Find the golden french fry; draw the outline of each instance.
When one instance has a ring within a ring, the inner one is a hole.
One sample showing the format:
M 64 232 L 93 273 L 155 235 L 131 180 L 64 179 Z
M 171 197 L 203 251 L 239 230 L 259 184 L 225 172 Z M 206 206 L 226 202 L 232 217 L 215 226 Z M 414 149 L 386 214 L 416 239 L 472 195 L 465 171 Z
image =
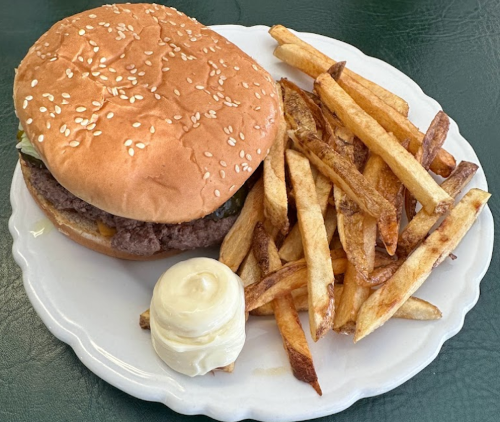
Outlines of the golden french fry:
M 309 307 L 309 320 L 312 339 L 317 341 L 326 334 L 332 325 L 334 314 L 334 304 L 333 289 L 334 277 L 326 231 L 322 214 L 317 199 L 314 182 L 309 162 L 305 156 L 293 150 L 286 150 L 286 158 L 293 187 L 296 194 L 295 198 L 298 218 L 305 258 L 307 263 Z
M 392 318 L 424 321 L 441 319 L 442 315 L 441 311 L 434 305 L 422 299 L 411 296 L 396 312 Z M 301 288 L 292 291 L 293 302 L 297 312 L 304 312 L 308 311 L 308 304 L 307 289 Z M 344 287 L 343 285 L 334 284 L 334 291 L 336 308 L 340 307 L 340 302 Z M 271 307 L 264 309 L 261 306 L 258 313 L 252 314 L 258 316 L 269 316 L 275 314 Z
M 370 295 L 371 291 L 370 287 L 364 287 L 360 285 L 359 280 L 363 280 L 364 278 L 356 269 L 352 263 L 348 262 L 344 279 L 342 294 L 338 308 L 337 308 L 333 327 L 335 331 L 339 331 L 346 334 L 352 334 L 355 330 L 357 314 L 362 305 Z
M 288 139 L 286 123 L 282 117 L 279 127 L 276 139 L 264 161 L 263 168 L 264 200 L 264 214 L 267 219 L 284 234 L 288 231 L 289 226 L 288 215 L 288 204 L 287 191 L 285 177 L 285 157 L 284 152 Z
M 317 92 L 328 107 L 337 114 L 344 123 L 374 153 L 381 156 L 395 174 L 412 193 L 428 212 L 445 213 L 454 200 L 445 192 L 440 187 L 415 159 L 394 137 L 387 133 L 379 123 L 359 107 L 356 103 L 336 82 L 329 74 L 322 74 L 317 79 L 315 84 Z
M 348 95 L 368 114 L 373 118 L 388 132 L 392 132 L 401 143 L 406 139 L 410 140 L 409 148 L 412 154 L 416 154 L 420 146 L 424 143 L 425 137 L 409 119 L 403 116 L 387 105 L 371 92 L 353 79 L 343 72 L 337 82 Z M 431 149 L 432 156 L 427 157 L 428 162 L 426 169 L 433 163 L 432 170 L 443 177 L 447 177 L 455 168 L 455 160 L 453 156 L 445 150 L 441 148 L 442 141 L 440 145 Z
M 358 278 L 357 281 L 360 286 L 365 287 L 373 287 L 378 286 L 384 283 L 391 277 L 392 277 L 402 264 L 403 261 L 398 260 L 386 265 L 377 267 L 369 275 L 367 278 Z
M 290 293 L 272 300 L 272 308 L 283 342 L 284 348 L 287 353 L 292 370 L 296 378 L 311 385 L 319 395 L 323 395 L 318 381 L 309 347 Z M 273 240 L 266 231 L 262 223 L 257 223 L 254 233 L 252 249 L 264 277 L 270 272 L 279 270 L 281 263 L 278 252 Z
M 414 297 L 409 297 L 403 305 L 397 310 L 393 316 L 395 318 L 407 319 L 412 320 L 436 320 L 441 318 L 442 314 L 440 310 L 434 305 L 422 299 Z
M 281 25 L 276 25 L 271 28 L 269 32 L 272 37 L 277 40 L 280 45 L 287 44 L 294 44 L 312 54 L 316 56 L 321 64 L 324 72 L 336 62 L 296 36 L 287 29 Z M 396 110 L 405 116 L 408 116 L 409 107 L 405 100 L 375 83 L 347 69 L 349 75 L 371 91 Z
M 290 136 L 318 169 L 322 173 L 327 176 L 349 196 L 353 200 L 359 205 L 361 209 L 369 215 L 377 219 L 382 238 L 389 253 L 394 253 L 397 243 L 397 219 L 395 207 L 379 194 L 377 190 L 367 181 L 354 165 L 334 151 L 334 149 L 309 132 L 289 132 Z
M 219 261 L 227 265 L 232 271 L 236 272 L 238 268 L 250 249 L 252 241 L 253 231 L 256 223 L 264 219 L 263 213 L 264 191 L 262 178 L 253 186 L 246 199 L 244 205 L 237 220 L 224 239 L 220 249 Z
M 398 255 L 403 257 L 409 255 L 414 248 L 423 240 L 434 225 L 438 220 L 440 216 L 436 214 L 429 214 L 421 209 L 402 231 L 399 238 L 397 251 Z M 477 165 L 473 163 L 464 161 L 460 163 L 450 177 L 443 182 L 441 186 L 448 194 L 454 198 L 470 181 L 478 169 Z
M 279 250 L 280 258 L 287 262 L 295 261 L 303 257 L 303 248 L 299 225 L 295 224 L 283 242 Z M 332 184 L 328 178 L 319 173 L 316 177 L 315 186 L 316 193 L 318 204 L 319 204 L 323 215 L 325 215 L 327 209 L 329 197 L 331 196 Z
M 274 299 L 285 295 L 295 290 L 303 287 L 307 287 L 307 265 L 305 259 L 300 260 L 288 263 L 278 270 L 270 274 L 259 282 L 245 287 L 245 301 L 246 311 L 253 315 L 255 310 L 270 302 Z M 340 249 L 329 252 L 332 259 L 332 269 L 335 274 L 342 274 L 346 271 L 347 261 L 344 251 Z
M 238 275 L 239 275 L 243 282 L 244 287 L 259 282 L 261 278 L 261 272 L 254 254 L 252 250 L 250 250 L 246 258 L 245 258 L 238 271 Z
M 337 228 L 337 214 L 335 208 L 332 206 L 328 206 L 328 207 L 325 214 L 324 221 L 325 226 L 327 235 L 327 240 L 329 245 Z
M 418 289 L 431 273 L 432 269 L 436 267 L 450 254 L 470 228 L 491 195 L 479 189 L 471 189 L 449 214 L 443 222 L 408 258 L 397 271 L 381 288 L 374 292 L 361 308 L 358 314 L 354 341 L 357 342 L 385 323 L 410 296 Z

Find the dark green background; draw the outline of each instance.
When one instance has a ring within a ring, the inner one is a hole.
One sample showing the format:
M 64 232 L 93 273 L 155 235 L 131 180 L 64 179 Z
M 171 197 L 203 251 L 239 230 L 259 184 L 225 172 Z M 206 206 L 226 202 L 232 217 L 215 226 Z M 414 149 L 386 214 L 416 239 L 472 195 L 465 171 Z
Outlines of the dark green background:
M 187 0 L 168 3 L 206 24 L 270 25 L 280 23 L 301 31 L 314 32 L 346 41 L 368 54 L 388 62 L 414 79 L 426 93 L 437 100 L 448 114 L 458 123 L 462 133 L 475 149 L 485 170 L 493 197 L 489 204 L 495 218 L 499 218 L 500 148 L 500 2 L 496 0 L 462 0 L 452 1 L 424 0 L 329 0 L 301 1 L 269 0 L 201 1 Z M 22 285 L 21 272 L 11 257 L 12 242 L 6 226 L 10 215 L 9 188 L 17 156 L 13 146 L 17 125 L 13 110 L 11 95 L 14 70 L 32 43 L 55 22 L 64 17 L 102 4 L 98 1 L 33 0 L 15 1 L 0 0 L 0 263 L 0 421 L 204 421 L 210 418 L 178 415 L 161 404 L 144 402 L 131 397 L 100 380 L 82 365 L 70 347 L 54 338 L 41 322 L 29 303 Z M 500 320 L 499 255 L 497 246 L 489 271 L 482 282 L 479 302 L 467 316 L 462 331 L 446 343 L 435 361 L 414 378 L 393 391 L 378 397 L 361 400 L 342 413 L 321 419 L 325 421 L 500 421 Z M 498 225 L 494 236 L 498 243 Z

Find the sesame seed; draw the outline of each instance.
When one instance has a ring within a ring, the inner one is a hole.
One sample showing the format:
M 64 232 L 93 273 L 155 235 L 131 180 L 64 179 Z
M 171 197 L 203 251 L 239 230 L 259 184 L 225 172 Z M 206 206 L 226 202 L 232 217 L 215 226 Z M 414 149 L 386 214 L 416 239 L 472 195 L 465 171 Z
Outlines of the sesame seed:
M 49 123 L 47 120 L 46 125 L 47 129 L 50 129 L 51 127 L 50 121 Z
M 261 148 L 257 149 L 257 154 L 260 155 L 261 153 L 261 149 L 259 149 Z
M 192 83 L 193 82 L 191 78 L 187 77 L 189 78 L 186 79 L 188 83 Z
M 237 66 L 234 66 L 234 70 L 238 71 L 241 69 Z
M 229 139 L 227 140 L 229 141 L 227 141 L 229 145 L 234 147 L 236 145 L 235 141 L 231 138 Z
M 225 101 L 224 100 L 223 104 L 229 107 L 232 107 L 232 103 Z
M 225 171 L 223 170 L 221 170 L 219 171 L 221 178 L 225 178 Z
M 165 119 L 165 120 L 168 124 L 172 124 L 172 120 L 170 119 Z
M 127 147 L 131 146 L 133 143 L 134 142 L 130 139 L 129 139 L 125 141 L 124 145 Z
M 222 167 L 227 167 L 227 163 L 224 161 L 222 160 L 219 162 Z
M 70 94 L 66 93 L 62 93 L 62 97 L 64 98 L 68 98 L 69 99 L 70 98 Z
M 94 131 L 93 134 L 94 136 L 98 136 L 102 134 L 102 131 L 101 131 L 97 130 L 99 131 Z
M 120 94 L 120 98 L 126 100 L 130 99 L 129 98 L 128 96 L 122 94 L 121 96 Z
M 229 188 L 229 191 L 235 190 L 233 189 L 237 186 L 233 185 Z
M 86 107 L 80 106 L 81 107 L 77 107 L 76 110 L 78 112 L 84 112 L 86 111 Z
M 196 85 L 195 88 L 199 90 L 203 90 L 205 87 L 201 85 Z
M 141 126 L 141 123 L 140 122 L 136 122 L 131 125 L 136 128 Z
M 47 108 L 42 106 L 39 110 L 41 111 L 39 112 L 43 112 L 42 113 L 47 111 Z
M 138 100 L 143 100 L 144 97 L 141 95 L 135 95 L 134 97 Z
M 246 154 L 245 156 L 247 160 L 251 161 L 252 160 L 252 156 L 250 154 Z
M 123 80 L 123 77 L 121 76 L 119 76 L 114 79 L 116 80 L 114 81 L 119 82 Z
M 195 124 L 197 121 L 195 116 L 191 116 L 191 118 L 190 118 L 193 123 Z
M 203 177 L 203 180 L 205 180 L 209 178 L 210 176 L 210 172 L 206 172 Z
M 129 101 L 131 101 L 129 102 L 133 104 L 135 101 L 136 100 L 135 97 L 130 97 Z
M 249 87 L 249 85 L 245 82 L 242 83 L 243 87 L 248 89 Z
M 261 99 L 261 97 L 259 93 L 257 92 L 255 92 L 255 97 L 259 99 Z
M 245 139 L 245 137 L 243 133 L 241 131 L 239 134 L 240 139 L 243 140 Z
M 153 51 L 144 51 L 144 54 L 149 56 L 153 54 Z
M 260 129 L 260 126 L 256 125 L 253 127 L 258 130 Z
M 175 120 L 179 120 L 183 118 L 182 117 L 181 115 L 175 115 L 174 118 Z
M 87 119 L 83 119 L 81 123 L 79 123 L 83 126 L 87 126 L 89 122 L 89 120 Z
M 50 114 L 49 112 L 50 117 L 55 118 L 55 114 L 51 112 Z
M 86 29 L 90 30 L 94 29 L 94 27 L 90 25 L 86 25 Z
M 204 155 L 207 157 L 213 157 L 213 154 L 207 151 L 208 152 L 204 152 Z
M 71 131 L 69 128 L 67 128 L 64 133 L 65 137 L 68 137 L 70 135 Z
M 84 120 L 82 119 L 84 118 L 78 117 L 74 119 L 75 123 L 80 123 Z
M 97 107 L 100 107 L 101 105 L 102 104 L 98 101 L 92 101 L 92 104 Z
M 155 93 L 154 95 L 157 100 L 160 100 L 161 96 L 159 94 Z
M 65 124 L 61 126 L 60 129 L 60 133 L 64 133 L 66 129 L 67 125 L 66 127 L 66 124 Z
M 180 92 L 176 89 L 174 89 L 174 93 L 178 96 L 180 96 Z
M 43 142 L 44 138 L 44 135 L 42 134 L 38 136 L 38 142 Z
M 34 79 L 33 81 L 32 79 L 31 86 L 31 87 L 35 87 L 38 83 L 38 80 Z
M 166 72 L 170 70 L 170 68 L 166 67 L 164 68 L 162 68 L 162 72 Z
M 258 71 L 258 67 L 254 64 L 252 64 L 252 68 L 257 71 Z
M 89 18 L 93 19 L 97 17 L 95 14 L 91 14 L 90 13 Z
M 236 173 L 239 173 L 240 171 L 240 169 L 239 164 L 238 166 L 236 163 L 235 168 Z
M 92 71 L 92 75 L 96 77 L 100 75 L 100 72 L 98 71 L 94 71 L 93 73 Z
M 152 62 L 148 60 L 147 59 L 144 63 L 148 66 L 152 66 Z
M 244 158 L 245 157 L 245 153 L 244 150 L 241 150 L 239 156 L 241 157 L 239 158 Z
M 133 148 L 129 148 L 128 151 L 129 155 L 132 157 L 133 157 L 135 152 Z
M 68 146 L 75 147 L 79 146 L 80 142 L 76 141 L 72 141 L 68 144 L 70 145 Z
M 253 168 L 252 170 L 252 167 L 247 167 L 246 171 L 248 172 L 252 172 Z
M 155 86 L 151 88 L 150 90 L 153 94 L 157 89 L 157 86 L 156 88 Z
M 220 197 L 220 191 L 216 189 L 214 192 L 214 193 L 216 197 Z
M 26 109 L 28 105 L 28 101 L 25 99 L 23 102 L 23 109 Z
M 89 131 L 93 130 L 96 126 L 96 125 L 97 124 L 93 123 L 89 125 L 85 128 Z M 97 134 L 96 136 L 98 136 Z
M 93 50 L 96 54 L 99 50 L 99 46 L 98 48 L 97 46 L 93 48 Z
M 79 35 L 82 36 L 85 34 L 85 30 L 84 29 L 80 29 L 78 32 Z
M 32 118 L 28 118 L 26 122 L 28 125 L 32 123 L 33 121 L 33 119 Z
M 143 143 L 136 143 L 136 147 L 140 149 L 144 149 L 145 148 L 145 144 Z
M 171 57 L 175 57 L 175 53 L 171 51 L 167 54 Z

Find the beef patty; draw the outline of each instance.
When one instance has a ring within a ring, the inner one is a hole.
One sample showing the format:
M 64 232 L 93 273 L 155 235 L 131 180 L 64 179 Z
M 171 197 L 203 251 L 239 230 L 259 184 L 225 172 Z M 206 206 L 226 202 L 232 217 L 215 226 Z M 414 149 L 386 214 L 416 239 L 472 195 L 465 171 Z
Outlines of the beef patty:
M 28 163 L 31 168 L 31 182 L 35 189 L 53 205 L 56 209 L 76 212 L 81 216 L 95 222 L 99 221 L 116 230 L 111 240 L 112 247 L 118 250 L 137 255 L 149 256 L 157 252 L 171 249 L 182 250 L 187 250 L 219 244 L 235 222 L 237 215 L 232 215 L 220 218 L 211 218 L 210 216 L 188 222 L 177 224 L 163 224 L 139 221 L 113 215 L 95 207 L 75 196 L 56 181 L 48 169 Z

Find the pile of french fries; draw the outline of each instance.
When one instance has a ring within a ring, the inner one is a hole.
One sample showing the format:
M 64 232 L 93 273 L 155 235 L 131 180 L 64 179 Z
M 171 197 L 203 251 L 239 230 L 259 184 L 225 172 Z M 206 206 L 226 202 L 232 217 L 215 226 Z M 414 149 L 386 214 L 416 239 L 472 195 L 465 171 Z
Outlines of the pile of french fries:
M 445 113 L 439 112 L 424 135 L 408 119 L 408 104 L 401 98 L 346 68 L 344 62 L 336 62 L 300 39 L 283 26 L 276 25 L 269 32 L 279 45 L 274 52 L 276 57 L 314 78 L 314 92 L 306 92 L 287 80 L 281 80 L 278 85 L 282 100 L 283 117 L 276 140 L 264 162 L 262 178 L 251 189 L 240 216 L 222 244 L 219 259 L 240 275 L 245 285 L 246 311 L 253 315 L 274 315 L 295 377 L 310 384 L 321 396 L 321 390 L 310 350 L 297 312 L 308 311 L 311 338 L 316 342 L 331 331 L 354 335 L 354 342 L 361 340 L 392 317 L 419 320 L 436 320 L 442 315 L 435 305 L 412 296 L 436 266 L 449 256 L 472 225 L 491 194 L 478 189 L 470 189 L 456 205 L 454 199 L 476 173 L 478 165 L 464 161 L 457 165 L 453 156 L 442 147 L 449 128 L 449 120 Z M 430 174 L 429 170 L 446 179 L 439 185 Z M 404 208 L 408 225 L 400 227 Z M 446 217 L 435 230 L 428 234 L 442 216 Z M 417 201 L 422 205 L 420 211 L 416 212 Z

